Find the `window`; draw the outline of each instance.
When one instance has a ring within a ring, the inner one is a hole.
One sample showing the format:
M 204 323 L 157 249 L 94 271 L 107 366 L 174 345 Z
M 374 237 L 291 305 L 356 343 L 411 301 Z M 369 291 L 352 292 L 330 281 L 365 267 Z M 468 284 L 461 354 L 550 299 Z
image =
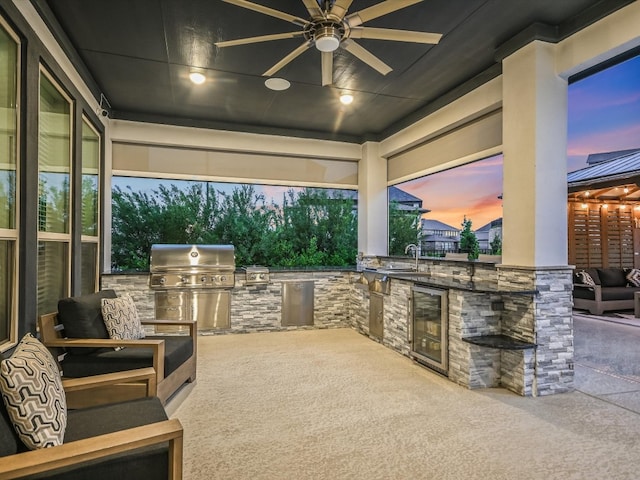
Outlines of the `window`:
M 478 240 L 480 253 L 489 254 L 500 254 L 502 242 L 502 155 L 497 155 L 401 183 L 389 188 L 390 215 L 389 220 L 389 251 L 391 255 L 402 255 L 407 244 L 416 242 L 415 221 L 416 211 L 420 216 L 420 225 L 418 229 L 422 256 L 444 256 L 448 252 L 457 252 L 461 249 L 460 238 L 464 220 L 472 220 L 471 230 Z M 419 203 L 420 209 L 410 209 L 402 206 L 412 204 L 416 197 L 424 201 Z M 398 222 L 396 216 L 404 221 Z M 397 207 L 393 210 L 394 202 Z
M 81 294 L 94 293 L 98 286 L 99 238 L 99 196 L 100 146 L 100 136 L 84 117 L 82 129 L 82 184 L 81 188 L 82 216 L 81 226 L 82 230 L 81 261 Z
M 357 252 L 357 194 L 355 190 L 246 184 L 126 177 L 113 178 L 112 205 L 112 271 L 146 271 L 149 267 L 149 253 L 153 243 L 217 243 L 234 245 L 237 265 L 259 264 L 274 267 L 313 266 L 345 266 L 354 264 Z
M 20 47 L 17 38 L 0 18 L 0 348 L 7 347 L 16 342 L 17 326 L 17 312 L 15 302 L 15 294 L 17 282 L 17 251 L 18 229 L 17 221 L 18 173 L 17 164 L 19 139 L 17 101 L 19 97 L 19 55 Z
M 58 299 L 68 295 L 69 289 L 70 228 L 71 128 L 71 102 L 45 71 L 41 69 L 40 84 L 39 136 L 38 160 L 39 184 L 38 203 L 38 315 L 56 311 Z

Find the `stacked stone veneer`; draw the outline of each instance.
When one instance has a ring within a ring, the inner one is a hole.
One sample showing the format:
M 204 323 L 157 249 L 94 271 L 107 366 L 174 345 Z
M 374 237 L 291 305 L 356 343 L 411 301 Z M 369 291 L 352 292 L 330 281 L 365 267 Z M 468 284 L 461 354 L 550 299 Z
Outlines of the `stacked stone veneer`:
M 554 268 L 527 268 L 433 259 L 420 261 L 419 271 L 435 284 L 448 290 L 449 379 L 470 388 L 503 386 L 521 395 L 545 395 L 573 390 L 572 270 L 568 267 Z M 235 287 L 231 291 L 231 329 L 201 332 L 205 334 L 236 333 L 348 326 L 369 337 L 369 309 L 370 293 L 365 285 L 358 283 L 360 273 L 340 271 L 272 272 L 270 284 L 262 286 L 245 286 L 243 274 L 237 274 Z M 383 296 L 384 337 L 376 340 L 403 355 L 410 355 L 409 323 L 412 282 L 391 277 L 391 293 Z M 314 280 L 314 325 L 298 327 L 281 326 L 282 282 Z M 102 289 L 111 288 L 120 294 L 127 293 L 132 296 L 142 319 L 154 319 L 154 292 L 148 288 L 148 274 L 118 275 L 102 276 Z M 467 337 L 487 334 L 503 334 L 538 345 L 536 350 L 500 350 L 474 345 L 461 340 Z M 403 265 L 395 258 L 366 258 L 362 265 L 379 267 Z M 473 288 L 492 291 L 537 291 L 537 294 L 480 293 Z
M 503 330 L 514 336 L 537 344 L 537 348 L 526 356 L 523 363 L 517 366 L 522 369 L 523 385 L 517 385 L 525 390 L 523 394 L 544 395 L 572 391 L 574 378 L 573 361 L 574 356 L 572 310 L 572 269 L 568 267 L 552 267 L 544 268 L 498 267 L 498 280 L 500 288 L 509 289 L 534 289 L 538 291 L 529 304 L 527 297 L 511 296 L 505 298 L 505 309 L 503 313 Z
M 521 395 L 530 396 L 567 392 L 573 390 L 573 344 L 571 267 L 530 268 L 499 266 L 474 262 L 429 259 L 420 261 L 419 272 L 427 274 L 426 282 L 436 285 L 447 285 L 448 293 L 449 379 L 470 388 L 478 388 L 502 386 Z M 399 319 L 404 316 L 409 321 L 410 282 L 392 279 L 391 294 L 385 298 L 385 326 L 383 343 L 406 356 L 410 349 L 406 323 L 399 327 Z M 501 350 L 479 346 L 464 342 L 461 338 L 491 334 L 503 334 L 522 341 L 539 345 L 536 349 L 514 350 Z M 398 263 L 398 259 L 381 257 L 367 264 L 378 267 L 387 267 L 391 262 Z M 510 291 L 527 291 L 539 293 L 505 293 Z M 365 328 L 356 326 L 359 331 L 366 333 Z M 486 292 L 473 292 L 474 288 Z
M 500 333 L 500 312 L 492 310 L 491 303 L 497 297 L 487 294 L 451 289 L 448 296 L 449 304 L 449 379 L 470 388 L 477 388 L 499 386 L 501 382 L 501 350 L 480 347 L 463 341 L 462 338 Z
M 368 290 L 368 286 L 356 283 L 359 274 L 351 274 L 350 281 L 351 285 L 350 292 L 350 299 L 348 309 L 348 318 L 349 326 L 353 328 L 360 333 L 369 337 L 369 310 L 370 294 Z
M 221 333 L 242 333 L 246 332 L 290 330 L 305 328 L 326 328 L 345 327 L 348 323 L 348 307 L 351 295 L 351 286 L 349 282 L 349 272 L 270 272 L 271 282 L 264 286 L 245 286 L 243 275 L 236 275 L 236 287 L 232 290 L 231 311 L 231 329 Z M 314 324 L 310 326 L 289 326 L 283 327 L 281 323 L 282 313 L 282 296 L 283 282 L 294 282 L 297 281 L 314 281 Z
M 235 285 L 231 292 L 231 328 L 222 330 L 200 331 L 210 334 L 289 330 L 298 329 L 344 327 L 348 325 L 349 306 L 353 288 L 349 281 L 350 272 L 321 271 L 312 272 L 272 272 L 270 284 L 249 286 L 245 285 L 244 274 L 237 273 Z M 282 326 L 282 282 L 314 281 L 314 324 L 310 326 Z M 113 289 L 120 295 L 127 293 L 132 296 L 141 319 L 153 319 L 155 310 L 154 291 L 149 289 L 148 274 L 114 274 L 102 276 L 102 289 Z
M 155 318 L 155 306 L 154 293 L 149 287 L 149 274 L 126 274 L 118 275 L 114 274 L 112 275 L 103 275 L 101 278 L 101 290 L 112 289 L 119 295 L 128 294 L 132 297 L 136 307 L 140 320 L 151 320 Z

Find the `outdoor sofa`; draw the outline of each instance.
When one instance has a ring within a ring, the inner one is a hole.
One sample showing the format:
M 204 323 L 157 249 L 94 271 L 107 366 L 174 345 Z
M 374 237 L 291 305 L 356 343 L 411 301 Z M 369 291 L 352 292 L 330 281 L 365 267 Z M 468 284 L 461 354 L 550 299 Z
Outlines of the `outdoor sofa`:
M 634 292 L 640 292 L 640 270 L 628 268 L 612 267 L 600 267 L 596 268 L 576 268 L 574 275 L 573 294 L 575 309 L 588 310 L 591 314 L 600 315 L 606 311 L 627 310 L 634 309 Z

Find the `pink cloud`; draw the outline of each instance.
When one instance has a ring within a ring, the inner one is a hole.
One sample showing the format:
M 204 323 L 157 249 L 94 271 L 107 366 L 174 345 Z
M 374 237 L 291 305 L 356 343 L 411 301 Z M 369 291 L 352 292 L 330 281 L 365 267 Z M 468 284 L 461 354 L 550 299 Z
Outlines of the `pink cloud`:
M 601 130 L 597 132 L 586 134 L 573 138 L 568 146 L 567 155 L 572 156 L 582 155 L 586 156 L 593 153 L 622 150 L 640 147 L 640 124 L 631 124 L 624 128 L 620 128 L 609 130 Z

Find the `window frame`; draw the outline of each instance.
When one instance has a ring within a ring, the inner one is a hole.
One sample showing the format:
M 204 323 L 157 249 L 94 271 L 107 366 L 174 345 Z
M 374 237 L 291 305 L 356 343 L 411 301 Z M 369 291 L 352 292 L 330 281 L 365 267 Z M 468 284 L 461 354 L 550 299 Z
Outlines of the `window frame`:
M 66 263 L 66 270 L 64 290 L 69 294 L 71 290 L 72 261 L 74 209 L 73 210 L 74 188 L 73 182 L 74 170 L 73 152 L 74 150 L 74 136 L 75 132 L 74 127 L 75 103 L 73 99 L 64 88 L 47 69 L 43 64 L 40 64 L 39 73 L 38 114 L 39 118 L 38 125 L 38 139 L 40 139 L 41 131 L 40 112 L 40 104 L 42 92 L 42 79 L 43 75 L 56 89 L 56 91 L 69 103 L 69 143 L 68 141 L 69 155 L 69 189 L 67 201 L 67 232 L 64 233 L 43 231 L 38 228 L 37 233 L 37 242 L 51 242 L 66 243 L 68 252 Z M 40 152 L 38 152 L 38 178 L 40 177 L 41 169 L 40 159 L 41 160 Z M 38 312 L 39 315 L 48 312 Z M 38 210 L 38 222 L 40 213 Z M 40 303 L 39 297 L 36 303 Z M 39 274 L 39 264 L 38 267 L 38 276 Z
M 79 210 L 81 216 L 79 228 L 81 233 L 80 240 L 80 254 L 82 254 L 82 248 L 84 244 L 96 244 L 95 272 L 94 285 L 93 283 L 94 291 L 99 288 L 100 280 L 100 269 L 101 247 L 100 241 L 102 228 L 102 213 L 101 209 L 103 192 L 101 187 L 102 177 L 102 148 L 103 138 L 101 134 L 87 116 L 82 114 L 82 124 L 86 124 L 96 136 L 98 141 L 97 150 L 98 155 L 96 168 L 97 182 L 97 197 L 96 210 L 97 214 L 96 223 L 96 235 L 86 235 L 82 233 L 84 229 L 82 223 L 82 205 Z M 81 130 L 80 175 L 80 184 L 82 185 L 85 173 L 83 142 L 84 142 L 83 133 Z M 80 202 L 82 202 L 82 187 L 81 185 L 80 198 Z M 85 283 L 82 277 L 80 281 L 81 286 Z
M 20 161 L 22 152 L 21 147 L 22 132 L 21 127 L 21 118 L 22 70 L 22 43 L 20 38 L 1 14 L 0 16 L 0 26 L 15 43 L 16 52 L 15 89 L 15 171 L 15 214 L 14 228 L 0 228 L 0 240 L 13 242 L 12 275 L 12 284 L 8 292 L 9 310 L 7 336 L 6 340 L 0 339 L 0 352 L 4 352 L 18 344 L 18 290 L 20 270 L 19 271 L 20 221 L 21 176 Z

